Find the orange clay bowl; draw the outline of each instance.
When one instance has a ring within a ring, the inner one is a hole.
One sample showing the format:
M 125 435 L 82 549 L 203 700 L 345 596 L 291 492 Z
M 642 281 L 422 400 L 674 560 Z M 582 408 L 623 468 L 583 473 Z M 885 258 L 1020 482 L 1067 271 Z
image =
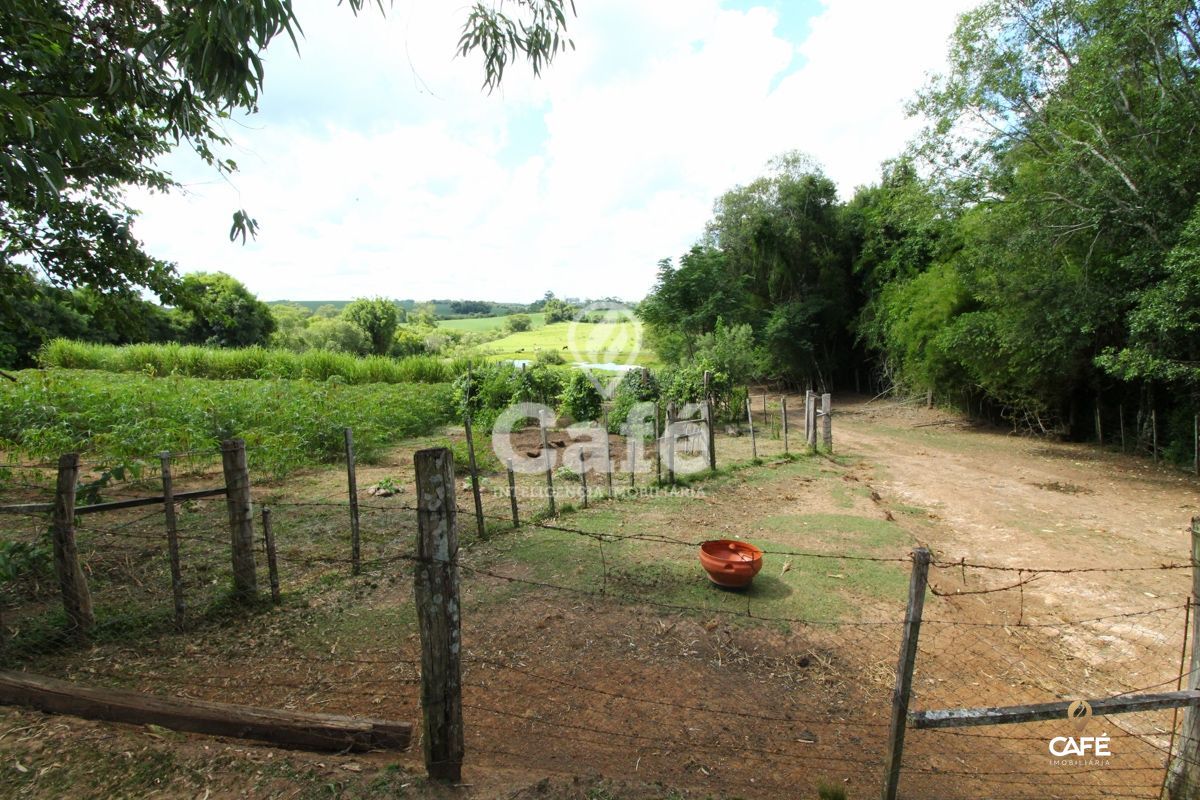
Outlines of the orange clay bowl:
M 711 582 L 723 587 L 736 588 L 747 586 L 762 567 L 762 551 L 753 545 L 743 542 L 731 540 L 713 540 L 704 542 L 700 546 L 699 559 Z

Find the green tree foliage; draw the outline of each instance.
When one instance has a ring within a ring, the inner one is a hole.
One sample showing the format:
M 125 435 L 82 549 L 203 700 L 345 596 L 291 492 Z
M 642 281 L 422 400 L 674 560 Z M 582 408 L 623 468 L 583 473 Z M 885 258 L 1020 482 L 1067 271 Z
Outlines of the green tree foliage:
M 571 376 L 567 381 L 561 397 L 561 411 L 576 422 L 593 421 L 600 418 L 603 398 L 599 390 L 594 383 L 590 375 L 580 371 L 572 371 Z
M 59 284 L 89 286 L 105 291 L 142 286 L 170 300 L 176 283 L 173 267 L 145 252 L 130 230 L 134 212 L 123 199 L 129 185 L 167 192 L 177 183 L 155 160 L 182 142 L 219 173 L 232 173 L 237 165 L 221 153 L 229 143 L 220 126 L 231 114 L 255 112 L 265 79 L 263 51 L 276 37 L 287 36 L 296 45 L 301 30 L 290 0 L 201 0 L 185 3 L 122 2 L 69 2 L 65 0 L 14 0 L 0 4 L 0 132 L 4 145 L 0 150 L 0 297 L 27 278 L 30 264 Z M 565 0 L 521 0 L 504 8 L 480 1 L 468 9 L 457 49 L 459 55 L 481 54 L 485 89 L 495 89 L 509 64 L 524 57 L 536 75 L 569 45 Z M 244 211 L 235 212 L 230 238 L 252 236 L 258 224 Z M 352 12 L 363 10 L 365 0 L 348 0 Z
M 505 321 L 505 328 L 508 332 L 513 333 L 528 331 L 532 329 L 532 321 L 529 315 L 525 314 L 518 314 L 507 317 Z
M 568 322 L 574 320 L 580 311 L 577 307 L 566 301 L 555 297 L 550 292 L 542 305 L 542 310 L 545 314 L 545 324 L 551 324 L 559 322 Z
M 318 350 L 356 355 L 367 355 L 373 352 L 372 342 L 363 329 L 344 319 L 316 319 L 299 334 L 303 350 Z
M 385 298 L 358 298 L 344 308 L 341 317 L 361 329 L 368 337 L 372 352 L 378 355 L 386 355 L 393 346 L 393 341 L 399 320 L 397 307 L 393 301 Z
M 268 305 L 259 300 L 241 283 L 226 273 L 201 273 L 184 275 L 177 291 L 179 308 L 188 314 L 187 335 L 190 342 L 225 347 L 241 347 L 266 344 L 276 327 L 276 322 Z
M 660 262 L 658 280 L 651 294 L 639 306 L 638 313 L 647 324 L 651 341 L 666 360 L 678 363 L 695 357 L 701 337 L 714 333 L 721 321 L 731 326 L 750 325 L 753 352 L 761 351 L 763 358 L 755 358 L 757 375 L 797 383 L 828 383 L 836 369 L 848 365 L 855 346 L 850 328 L 857 311 L 858 295 L 851 271 L 852 261 L 842 207 L 838 205 L 835 184 L 804 156 L 792 152 L 772 161 L 768 175 L 727 192 L 718 201 L 703 244 L 695 246 L 674 268 L 669 261 Z

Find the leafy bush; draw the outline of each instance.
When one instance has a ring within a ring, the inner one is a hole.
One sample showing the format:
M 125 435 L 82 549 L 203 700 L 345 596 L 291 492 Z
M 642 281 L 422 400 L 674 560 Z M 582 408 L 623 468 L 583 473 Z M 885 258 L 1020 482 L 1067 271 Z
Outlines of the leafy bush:
M 650 370 L 637 369 L 626 372 L 616 386 L 609 415 L 609 430 L 613 433 L 622 433 L 621 426 L 627 423 L 629 414 L 634 405 L 643 402 L 659 402 L 661 392 L 658 380 Z
M 562 365 L 566 363 L 565 359 L 558 350 L 541 349 L 536 351 L 535 356 L 535 363 L 542 365 Z
M 214 381 L 179 377 L 167 378 L 60 370 L 48 373 L 17 372 L 18 382 L 0 385 L 0 439 L 7 449 L 43 459 L 74 450 L 98 459 L 128 464 L 164 451 L 215 450 L 222 439 L 240 435 L 252 448 L 250 466 L 278 474 L 306 464 L 339 459 L 343 449 L 342 427 L 353 427 L 358 454 L 369 461 L 384 445 L 408 437 L 431 433 L 452 418 L 450 385 L 395 386 L 381 383 L 349 386 L 338 383 L 275 379 Z
M 523 314 L 518 314 L 508 317 L 505 321 L 505 328 L 508 332 L 513 333 L 528 331 L 532 329 L 532 321 L 529 315 Z
M 316 319 L 297 335 L 305 349 L 361 355 L 368 355 L 371 351 L 371 340 L 361 327 L 342 319 Z
M 562 412 L 577 422 L 596 420 L 600 417 L 603 397 L 588 375 L 582 372 L 574 372 L 568 381 L 562 395 L 560 408 Z
M 520 371 L 516 392 L 512 399 L 519 402 L 538 402 L 554 406 L 558 404 L 565 385 L 565 370 L 552 368 L 541 364 L 537 364 Z

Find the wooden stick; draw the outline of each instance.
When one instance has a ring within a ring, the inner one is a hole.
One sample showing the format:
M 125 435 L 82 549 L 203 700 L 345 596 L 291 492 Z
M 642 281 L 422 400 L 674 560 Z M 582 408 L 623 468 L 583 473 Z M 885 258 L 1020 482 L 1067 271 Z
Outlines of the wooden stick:
M 746 404 L 750 436 L 751 436 L 752 448 L 752 458 L 757 459 L 757 452 L 755 432 L 753 422 L 752 409 L 749 397 L 747 397 Z
M 885 782 L 882 800 L 896 800 L 899 779 L 903 756 L 903 747 L 923 610 L 931 553 L 923 546 L 914 549 L 907 608 L 893 694 L 892 712 L 888 745 L 886 753 Z
M 609 436 L 609 422 L 607 410 L 605 411 L 603 417 L 605 452 L 607 495 L 610 498 L 614 496 L 613 475 L 613 465 L 611 449 L 611 442 Z
M 249 477 L 244 439 L 236 438 L 221 442 L 223 470 L 226 484 L 226 496 L 231 538 L 231 551 L 235 598 L 244 602 L 254 600 L 257 595 L 257 583 L 253 544 L 254 528 Z
M 352 431 L 351 427 L 345 427 L 344 432 L 345 451 L 347 464 L 347 473 L 351 528 L 351 558 L 353 575 L 358 575 L 361 567 L 360 531 L 360 522 L 357 491 L 355 456 Z
M 468 412 L 464 417 L 464 425 L 467 442 L 468 456 L 468 461 L 477 527 L 477 533 L 480 539 L 484 538 L 486 533 L 477 466 L 475 454 L 470 414 Z
M 276 544 L 273 532 L 271 512 L 270 508 L 264 507 L 262 511 L 262 524 L 268 571 L 271 596 L 273 604 L 278 605 L 281 601 L 280 585 L 278 573 Z
M 52 533 L 54 561 L 66 616 L 75 633 L 86 638 L 94 625 L 95 620 L 90 592 L 79 561 L 75 537 L 75 502 L 79 470 L 79 457 L 77 452 L 61 455 L 58 464 L 58 472 L 52 523 Z
M 915 711 L 908 717 L 913 728 L 922 729 L 958 728 L 1068 719 L 1068 710 L 1075 701 L 1057 701 L 1045 703 L 1014 706 Z M 1149 711 L 1181 707 L 1194 707 L 1200 704 L 1200 691 L 1184 691 L 1137 695 L 1122 695 L 1085 701 L 1091 706 L 1094 715 L 1108 715 Z
M 822 424 L 822 437 L 823 445 L 827 452 L 832 453 L 832 402 L 830 393 L 825 393 L 821 395 L 821 411 L 820 416 Z
M 670 402 L 667 407 L 667 423 L 666 428 L 668 455 L 668 481 L 671 485 L 675 485 L 675 422 L 676 410 L 674 402 Z
M 1169 768 L 1167 781 L 1168 797 L 1181 798 L 1195 797 L 1200 791 L 1200 713 L 1195 706 L 1189 706 L 1184 713 L 1179 743 Z M 1200 615 L 1198 605 L 1200 601 L 1200 517 L 1192 517 L 1191 524 L 1192 585 L 1191 610 L 1191 651 L 1188 676 L 1188 689 L 1192 691 L 1200 690 Z
M 177 527 L 177 521 L 172 479 L 170 453 L 165 451 L 160 454 L 161 473 L 165 522 L 172 587 L 175 625 L 178 630 L 185 626 L 185 607 Z
M 781 426 L 785 455 L 789 453 L 788 425 L 786 396 L 781 396 Z
M 1158 462 L 1158 441 L 1157 428 L 1156 409 L 1152 408 L 1151 411 L 1153 461 L 1156 465 Z
M 291 747 L 325 751 L 403 750 L 410 746 L 412 723 L 260 708 L 183 698 L 164 697 L 117 689 L 86 687 L 52 678 L 17 672 L 0 671 L 0 703 L 34 708 L 44 712 L 139 725 L 156 725 L 177 731 L 258 740 Z
M 514 529 L 520 527 L 518 504 L 515 481 L 515 475 L 512 464 L 512 460 L 508 459 L 506 464 L 512 517 Z
M 1098 444 L 1102 447 L 1104 442 L 1102 427 L 1101 407 L 1098 400 L 1095 407 L 1095 425 Z
M 151 496 L 147 497 L 108 502 L 76 507 L 73 512 L 76 516 L 161 504 L 165 502 L 165 496 Z M 53 512 L 54 503 L 29 503 L 0 506 L 0 513 L 13 513 L 24 514 Z M 175 501 L 226 495 L 225 487 L 212 489 L 198 490 L 177 493 L 173 495 Z
M 663 440 L 662 435 L 663 415 L 661 404 L 656 401 L 655 406 L 655 453 L 656 483 L 661 485 L 662 481 L 662 446 Z
M 547 488 L 549 515 L 552 517 L 556 516 L 556 507 L 553 484 L 551 452 L 549 447 L 547 431 L 544 425 L 540 425 L 543 455 L 545 462 L 545 476 Z
M 704 390 L 704 404 L 702 408 L 704 422 L 706 430 L 709 467 L 710 471 L 716 472 L 715 433 L 714 418 L 712 406 L 711 383 L 712 371 L 705 371 L 703 376 Z
M 427 775 L 432 779 L 460 783 L 464 748 L 461 686 L 461 607 L 459 599 L 459 577 L 454 464 L 452 451 L 445 448 L 418 451 L 414 456 L 416 474 L 419 536 L 414 588 L 421 642 L 421 677 L 424 755 Z
M 588 491 L 586 473 L 586 465 L 582 449 L 579 454 L 580 466 L 580 475 L 582 495 L 582 506 L 584 509 L 588 508 Z

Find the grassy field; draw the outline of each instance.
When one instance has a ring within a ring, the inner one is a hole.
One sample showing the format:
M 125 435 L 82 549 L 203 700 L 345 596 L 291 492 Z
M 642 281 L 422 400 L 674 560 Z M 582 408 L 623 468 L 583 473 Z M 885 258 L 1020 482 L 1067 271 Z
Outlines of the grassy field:
M 438 326 L 442 328 L 467 332 L 482 332 L 502 329 L 508 316 L 496 316 L 488 317 L 457 319 L 439 321 Z M 530 317 L 534 330 L 545 325 L 545 313 L 538 312 L 526 315 Z
M 654 353 L 644 348 L 640 327 L 630 322 L 610 324 L 575 323 L 560 322 L 538 327 L 530 331 L 513 334 L 478 347 L 478 353 L 494 360 L 533 359 L 540 350 L 559 352 L 568 364 L 580 361 L 591 363 L 598 362 L 634 363 L 644 366 L 655 366 L 658 362 Z
M 338 383 L 266 379 L 216 381 L 175 376 L 163 378 L 95 371 L 56 370 L 48 372 L 32 371 L 16 372 L 17 382 L 0 384 L 0 445 L 9 452 L 45 460 L 73 450 L 106 462 L 126 463 L 149 458 L 162 451 L 215 450 L 222 439 L 239 436 L 261 451 L 254 456 L 259 466 L 278 475 L 302 465 L 339 459 L 343 448 L 343 427 L 352 426 L 359 454 L 366 460 L 388 443 L 431 432 L 449 420 L 452 409 L 449 384 L 347 386 Z

